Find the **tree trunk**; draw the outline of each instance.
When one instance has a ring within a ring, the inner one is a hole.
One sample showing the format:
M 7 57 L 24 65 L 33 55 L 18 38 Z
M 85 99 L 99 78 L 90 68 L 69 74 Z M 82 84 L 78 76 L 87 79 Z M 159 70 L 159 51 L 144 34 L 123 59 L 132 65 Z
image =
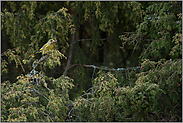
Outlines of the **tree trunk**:
M 67 72 L 69 67 L 70 67 L 71 61 L 72 60 L 73 48 L 75 38 L 75 34 L 69 34 L 71 35 L 70 44 L 69 54 L 66 66 L 65 70 L 63 74 L 65 76 L 67 76 Z M 65 98 L 66 90 L 63 90 L 62 94 L 63 98 L 64 96 Z

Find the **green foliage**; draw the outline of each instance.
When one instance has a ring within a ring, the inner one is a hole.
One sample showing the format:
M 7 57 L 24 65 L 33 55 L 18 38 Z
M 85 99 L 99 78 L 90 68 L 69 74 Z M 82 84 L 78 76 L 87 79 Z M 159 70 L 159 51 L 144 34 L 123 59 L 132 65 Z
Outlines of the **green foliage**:
M 47 59 L 46 58 L 46 62 L 42 62 L 43 65 L 46 66 L 47 66 L 51 69 L 52 69 L 57 65 L 59 65 L 60 67 L 61 63 L 61 58 L 62 60 L 64 56 L 65 59 L 67 59 L 62 53 L 57 50 L 52 50 L 48 52 L 49 55 Z
M 1 121 L 6 122 L 57 122 L 72 121 L 76 122 L 80 121 L 91 122 L 111 122 L 146 121 L 182 121 L 182 58 L 181 60 L 182 52 L 182 2 L 178 1 L 158 2 L 138 2 L 134 1 L 110 2 L 91 1 L 83 2 L 39 2 L 33 1 L 9 2 L 3 2 L 1 17 L 1 25 L 3 50 L 1 56 L 1 75 L 2 79 L 1 88 Z M 36 53 L 40 47 L 47 42 L 50 38 L 57 40 L 54 49 L 42 54 L 40 58 Z M 23 74 L 19 70 L 24 72 Z
M 114 75 L 108 72 L 109 73 L 105 73 L 101 71 L 97 74 L 99 74 L 99 77 L 95 78 L 93 87 L 87 90 L 82 96 L 75 99 L 73 106 L 74 111 L 69 115 L 71 121 L 93 121 L 91 122 L 98 121 L 113 121 L 113 116 L 112 116 L 115 111 L 114 108 L 115 103 L 114 96 L 114 91 L 118 84 L 117 80 L 114 76 Z M 76 114 L 75 111 L 75 110 L 77 110 Z
M 158 112 L 157 116 L 158 114 L 159 116 L 159 112 L 164 112 L 164 114 L 169 115 L 167 116 L 174 115 L 172 118 L 174 120 L 178 120 L 175 116 L 181 112 L 178 108 L 179 107 L 181 107 L 181 104 L 179 103 L 180 104 L 176 103 L 181 101 L 182 94 L 182 86 L 181 88 L 182 82 L 182 66 L 181 68 L 182 61 L 181 59 L 173 60 L 173 61 L 162 59 L 161 61 L 155 62 L 149 60 L 145 60 L 142 64 L 142 71 L 146 71 L 145 72 L 141 72 L 138 76 L 140 81 L 144 81 L 152 83 L 157 84 L 161 90 L 163 90 L 164 93 L 159 93 L 160 98 L 156 98 L 156 100 L 155 107 Z
M 43 39 L 47 39 L 51 38 L 56 39 L 63 44 L 68 41 L 68 34 L 70 30 L 72 34 L 75 33 L 74 26 L 71 21 L 70 17 L 71 15 L 67 13 L 67 9 L 63 7 L 56 12 L 48 12 L 46 16 L 36 16 L 40 14 L 36 12 L 36 8 L 41 4 L 38 2 L 7 2 L 3 4 L 6 6 L 10 5 L 11 12 L 6 9 L 5 8 L 1 14 L 2 20 L 2 30 L 5 30 L 8 35 L 10 35 L 9 42 L 16 48 L 9 49 L 0 55 L 5 59 L 0 60 L 2 61 L 2 73 L 7 72 L 7 66 L 12 62 L 10 61 L 15 61 L 17 68 L 19 64 L 25 72 L 22 62 L 28 66 L 32 61 L 32 71 L 24 75 L 22 74 L 17 77 L 17 81 L 12 84 L 8 81 L 3 82 L 1 86 L 2 90 L 1 92 L 2 100 L 2 113 L 1 117 L 2 121 L 15 122 L 26 122 L 39 121 L 43 122 L 50 121 L 63 121 L 64 118 L 68 109 L 66 105 L 67 103 L 66 99 L 68 98 L 68 89 L 72 88 L 74 85 L 70 82 L 74 81 L 68 77 L 61 76 L 57 79 L 49 77 L 45 75 L 47 66 L 51 69 L 61 65 L 61 59 L 66 58 L 62 53 L 57 50 L 52 50 L 42 56 L 39 60 L 35 58 L 34 54 L 38 49 L 38 43 Z M 66 98 L 62 97 L 61 94 L 63 89 L 67 89 L 66 94 Z M 38 65 L 41 68 L 45 68 L 38 71 L 35 70 Z M 53 89 L 48 89 L 53 86 Z M 59 114 L 56 112 L 60 112 Z
M 138 25 L 137 24 L 137 29 L 135 34 L 127 35 L 120 36 L 121 39 L 126 40 L 125 43 L 133 44 L 134 46 L 135 51 L 140 45 L 143 49 L 143 52 L 140 57 L 142 59 L 147 58 L 152 60 L 156 60 L 163 58 L 170 59 L 169 55 L 173 46 L 175 46 L 175 41 L 172 42 L 172 38 L 179 33 L 181 33 L 180 26 L 182 25 L 182 21 L 180 20 L 181 16 L 181 8 L 181 2 L 162 2 L 156 3 L 158 2 L 154 2 L 149 6 L 144 14 L 144 18 L 143 22 Z M 180 58 L 180 55 L 177 57 L 175 58 Z M 178 9 L 173 9 L 176 7 Z
M 2 120 L 10 122 L 10 121 L 15 122 L 22 121 L 26 122 L 37 121 L 63 121 L 64 118 L 68 109 L 66 105 L 67 103 L 66 99 L 62 97 L 61 93 L 63 89 L 67 88 L 68 89 L 73 87 L 73 84 L 71 83 L 72 79 L 65 77 L 61 76 L 60 78 L 54 79 L 52 77 L 52 81 L 54 85 L 54 89 L 49 90 L 47 87 L 44 87 L 46 82 L 44 78 L 38 77 L 40 76 L 36 74 L 34 78 L 29 75 L 21 75 L 17 77 L 18 81 L 12 85 L 8 82 L 4 82 L 1 86 L 2 90 L 1 92 L 2 100 Z M 9 113 L 8 118 L 6 114 L 6 113 Z M 68 90 L 67 93 L 66 95 L 68 95 Z
M 138 116 L 131 112 L 129 112 L 133 114 L 133 117 L 129 119 L 136 121 L 136 116 L 140 117 L 139 121 L 144 120 L 151 121 L 153 116 L 153 120 L 157 120 L 161 119 L 164 120 L 169 117 L 171 117 L 171 120 L 176 121 L 181 120 L 181 111 L 177 108 L 180 107 L 181 99 L 182 93 L 181 95 L 182 89 L 181 87 L 182 83 L 182 69 L 181 65 L 182 61 L 181 58 L 182 52 L 182 32 L 180 28 L 182 24 L 181 20 L 182 16 L 181 12 L 179 8 L 181 8 L 181 2 L 154 2 L 147 7 L 144 19 L 144 21 L 138 25 L 137 24 L 137 29 L 135 33 L 130 33 L 120 36 L 121 40 L 123 40 L 125 44 L 129 44 L 134 46 L 134 50 L 139 50 L 141 46 L 142 50 L 143 49 L 141 54 L 139 58 L 142 59 L 141 72 L 137 74 L 138 78 L 136 84 L 140 82 L 150 83 L 158 85 L 159 89 L 163 90 L 164 93 L 156 91 L 156 97 L 153 104 L 153 110 L 148 109 L 150 112 L 144 114 L 144 117 Z
M 96 122 L 103 121 L 152 121 L 161 120 L 161 116 L 160 114 L 162 110 L 167 116 L 173 115 L 170 120 L 177 121 L 175 113 L 180 112 L 179 107 L 181 107 L 181 104 L 177 104 L 177 102 L 181 101 L 181 77 L 182 71 L 180 66 L 183 60 L 166 61 L 168 60 L 161 60 L 158 62 L 154 62 L 149 60 L 145 60 L 142 64 L 142 71 L 145 71 L 137 74 L 138 77 L 135 82 L 134 86 L 119 86 L 118 80 L 114 76 L 114 74 L 102 72 L 101 70 L 98 74 L 99 75 L 93 82 L 93 87 L 87 90 L 82 96 L 75 100 L 73 105 L 74 107 L 72 112 L 69 116 L 71 121 L 98 121 Z M 163 109 L 168 105 L 168 107 L 177 106 L 175 111 L 170 108 Z M 166 95 L 169 100 L 164 98 Z M 87 112 L 84 115 L 83 112 Z M 170 103 L 167 103 L 168 100 Z M 77 110 L 77 113 L 74 111 Z M 159 107 L 163 105 L 163 107 Z
M 174 48 L 173 46 L 171 53 L 170 51 L 170 55 L 174 58 L 178 58 L 182 56 L 182 34 L 177 34 L 174 36 L 173 37 L 172 43 L 173 41 L 175 44 Z
M 108 72 L 109 73 L 103 73 L 102 71 L 98 73 L 99 75 L 99 77 L 95 78 L 94 83 L 94 87 L 98 86 L 98 89 L 96 91 L 96 95 L 94 100 L 97 101 L 93 103 L 90 110 L 91 110 L 91 114 L 96 114 L 92 116 L 91 122 L 92 121 L 113 121 L 113 116 L 115 109 L 114 111 L 115 104 L 114 95 L 114 91 L 118 84 L 117 79 L 112 74 Z
M 116 99 L 118 100 L 117 104 L 121 106 L 120 109 L 121 110 L 122 110 L 121 114 L 118 114 L 119 116 L 119 119 L 123 121 L 128 121 L 128 118 L 132 118 L 132 121 L 141 121 L 142 119 L 146 120 L 148 119 L 144 119 L 147 117 L 148 112 L 153 111 L 154 105 L 155 102 L 157 97 L 157 92 L 158 94 L 160 90 L 157 84 L 150 83 L 148 82 L 143 82 L 140 77 L 136 82 L 135 86 L 131 88 L 129 86 L 125 87 L 117 88 L 116 91 Z M 121 116 L 123 117 L 120 118 L 120 115 Z
M 25 71 L 22 65 L 21 58 L 19 55 L 20 51 L 18 46 L 17 48 L 11 49 L 13 50 L 9 49 L 3 53 L 2 52 L 1 56 L 5 56 L 8 57 L 8 60 L 11 64 L 11 61 L 15 61 L 16 65 L 15 67 L 17 68 L 19 64 L 24 72 Z M 1 64 L 2 73 L 1 74 L 5 73 L 3 72 L 7 73 L 8 72 L 7 67 L 8 63 L 7 60 L 5 60 L 1 58 L 1 60 L 2 64 L 1 62 L 2 66 Z
M 26 58 L 33 52 L 35 52 L 35 51 L 29 50 L 27 52 L 27 49 L 32 49 L 32 48 L 36 50 L 36 51 L 41 47 L 38 47 L 38 43 L 42 40 L 46 40 L 46 41 L 41 43 L 43 44 L 49 39 L 51 38 L 56 39 L 63 45 L 65 44 L 67 48 L 68 46 L 67 42 L 68 40 L 68 35 L 69 29 L 73 34 L 75 32 L 74 27 L 72 23 L 70 18 L 70 14 L 68 13 L 66 8 L 62 8 L 60 9 L 56 12 L 52 12 L 52 13 L 48 12 L 46 16 L 43 18 L 39 19 L 37 18 L 41 18 L 39 16 L 35 16 L 35 9 L 39 3 L 35 2 L 20 2 L 21 6 L 15 13 L 11 13 L 6 9 L 1 13 L 2 21 L 2 30 L 6 30 L 6 34 L 10 35 L 10 43 L 12 43 L 14 48 L 15 47 L 19 47 L 20 52 L 18 53 L 25 53 L 24 56 Z M 8 3 L 12 5 L 10 1 Z M 15 3 L 16 6 L 19 3 Z M 65 50 L 64 48 L 63 51 Z

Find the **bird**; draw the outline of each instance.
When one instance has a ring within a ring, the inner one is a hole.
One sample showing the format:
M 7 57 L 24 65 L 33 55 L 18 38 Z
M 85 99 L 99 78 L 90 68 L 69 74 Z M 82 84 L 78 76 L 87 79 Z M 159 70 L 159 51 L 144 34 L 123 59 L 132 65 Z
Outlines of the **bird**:
M 57 41 L 56 40 L 50 39 L 47 43 L 42 46 L 37 53 L 44 53 L 42 52 L 46 53 L 50 50 L 52 50 L 54 46 L 53 43 Z

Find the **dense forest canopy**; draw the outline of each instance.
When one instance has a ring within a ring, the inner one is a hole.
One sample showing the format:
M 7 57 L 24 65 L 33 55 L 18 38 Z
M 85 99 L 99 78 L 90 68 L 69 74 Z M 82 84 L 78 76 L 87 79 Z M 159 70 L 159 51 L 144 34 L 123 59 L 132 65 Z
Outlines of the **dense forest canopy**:
M 182 121 L 182 1 L 155 1 L 151 2 L 127 1 L 117 1 L 113 2 L 109 1 L 69 1 L 65 2 L 57 1 L 52 2 L 36 1 L 1 1 L 1 104 L 1 122 L 61 122 L 66 121 L 70 122 L 79 121 L 87 121 L 91 122 L 108 121 L 119 122 L 128 121 Z M 37 53 L 43 45 L 50 49 L 45 52 Z M 45 45 L 51 39 L 57 42 Z

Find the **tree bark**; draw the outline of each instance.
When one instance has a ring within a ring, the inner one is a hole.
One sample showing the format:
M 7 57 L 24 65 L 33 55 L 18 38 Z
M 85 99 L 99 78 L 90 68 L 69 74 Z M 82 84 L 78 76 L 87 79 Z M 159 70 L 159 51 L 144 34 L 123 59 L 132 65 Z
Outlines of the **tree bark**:
M 65 70 L 63 74 L 65 76 L 67 76 L 67 73 L 71 63 L 73 51 L 73 47 L 75 38 L 75 34 L 71 34 L 70 45 L 69 54 L 66 66 Z M 62 94 L 63 98 L 64 96 L 65 98 L 66 90 L 63 90 Z

